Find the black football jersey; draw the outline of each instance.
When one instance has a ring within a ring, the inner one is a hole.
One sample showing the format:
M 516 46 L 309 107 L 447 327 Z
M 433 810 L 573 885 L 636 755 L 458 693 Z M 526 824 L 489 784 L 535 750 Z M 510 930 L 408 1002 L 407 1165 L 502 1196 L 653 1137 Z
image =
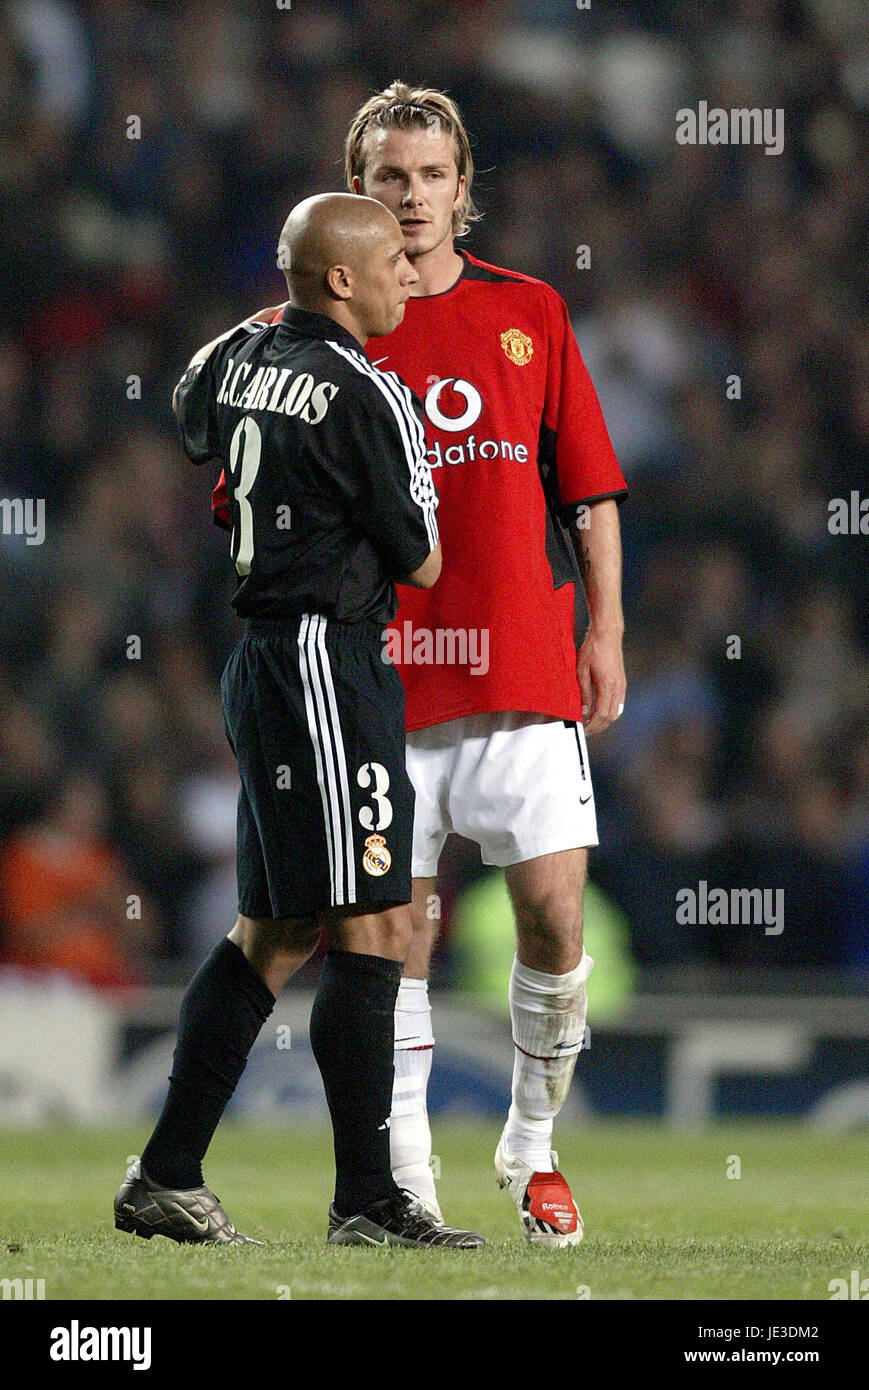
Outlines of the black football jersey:
M 203 364 L 188 369 L 179 383 L 176 409 L 184 451 L 195 464 L 219 457 L 225 468 L 232 525 L 231 554 L 240 580 L 232 603 L 242 616 L 284 620 L 312 611 L 341 622 L 391 621 L 398 605 L 394 584 L 419 567 L 437 543 L 436 494 L 428 461 L 420 401 L 393 372 L 382 372 L 372 365 L 354 336 L 328 317 L 288 306 L 277 325 L 245 324 L 226 334 Z

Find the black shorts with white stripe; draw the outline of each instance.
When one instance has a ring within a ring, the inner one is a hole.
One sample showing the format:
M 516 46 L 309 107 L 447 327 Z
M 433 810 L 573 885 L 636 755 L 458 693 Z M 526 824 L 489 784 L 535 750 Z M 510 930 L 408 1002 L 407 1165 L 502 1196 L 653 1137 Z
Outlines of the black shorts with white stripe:
M 383 661 L 383 628 L 376 622 L 336 623 L 314 613 L 293 621 L 250 620 L 222 675 L 221 689 L 226 732 L 238 762 L 241 784 L 238 807 L 238 881 L 240 913 L 257 918 L 306 917 L 320 911 L 359 904 L 361 912 L 410 900 L 414 792 L 405 767 L 404 693 L 396 667 Z

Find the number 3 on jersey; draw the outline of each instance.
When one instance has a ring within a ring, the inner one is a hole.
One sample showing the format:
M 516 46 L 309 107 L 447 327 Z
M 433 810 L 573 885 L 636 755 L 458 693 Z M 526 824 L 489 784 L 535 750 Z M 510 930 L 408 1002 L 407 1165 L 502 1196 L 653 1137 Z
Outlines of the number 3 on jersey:
M 233 486 L 233 495 L 238 507 L 238 537 L 234 526 L 231 538 L 231 550 L 238 573 L 243 576 L 249 575 L 254 551 L 253 514 L 248 498 L 260 465 L 262 439 L 260 430 L 255 418 L 249 415 L 241 419 L 232 436 L 230 444 L 228 463 Z
M 385 794 L 390 784 L 389 774 L 384 766 L 376 761 L 360 765 L 357 775 L 358 786 L 366 789 L 372 786 L 372 775 L 374 784 L 370 794 L 377 807 L 377 819 L 375 824 L 373 812 L 369 806 L 363 806 L 359 811 L 359 820 L 364 829 L 370 831 L 382 831 L 390 825 L 393 818 L 393 810 L 391 802 Z

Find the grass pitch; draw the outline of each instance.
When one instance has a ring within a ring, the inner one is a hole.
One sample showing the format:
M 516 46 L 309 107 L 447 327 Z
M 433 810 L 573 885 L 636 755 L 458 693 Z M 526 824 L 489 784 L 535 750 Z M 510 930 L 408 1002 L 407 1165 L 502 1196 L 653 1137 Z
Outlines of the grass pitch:
M 436 1123 L 434 1144 L 441 1163 L 440 1199 L 448 1220 L 485 1233 L 490 1245 L 482 1253 L 326 1248 L 324 1241 L 332 1171 L 331 1145 L 325 1129 L 235 1127 L 227 1122 L 219 1130 L 206 1162 L 206 1181 L 218 1192 L 239 1229 L 269 1242 L 264 1250 L 179 1247 L 159 1237 L 148 1242 L 114 1231 L 111 1203 L 129 1155 L 141 1152 L 148 1127 L 0 1131 L 0 1278 L 44 1278 L 46 1299 L 391 1299 L 650 1299 L 830 1299 L 829 1280 L 869 1272 L 869 1135 L 832 1135 L 789 1124 L 733 1124 L 685 1134 L 653 1124 L 596 1124 L 557 1133 L 561 1163 L 582 1209 L 587 1235 L 579 1248 L 545 1252 L 525 1245 L 511 1202 L 495 1185 L 491 1162 L 500 1127 L 477 1123 Z

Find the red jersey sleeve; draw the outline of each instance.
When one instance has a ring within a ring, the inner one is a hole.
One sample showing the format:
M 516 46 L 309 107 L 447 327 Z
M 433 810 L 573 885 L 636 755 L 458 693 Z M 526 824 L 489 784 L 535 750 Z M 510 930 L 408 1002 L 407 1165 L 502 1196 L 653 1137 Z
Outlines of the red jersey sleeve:
M 222 468 L 218 483 L 212 491 L 211 500 L 213 522 L 222 529 L 231 530 L 231 525 L 225 472 Z
M 549 349 L 543 425 L 545 452 L 554 457 L 560 500 L 565 507 L 613 497 L 620 501 L 627 495 L 627 486 L 614 452 L 596 392 L 580 353 L 563 299 L 547 285 L 545 294 L 548 329 Z

